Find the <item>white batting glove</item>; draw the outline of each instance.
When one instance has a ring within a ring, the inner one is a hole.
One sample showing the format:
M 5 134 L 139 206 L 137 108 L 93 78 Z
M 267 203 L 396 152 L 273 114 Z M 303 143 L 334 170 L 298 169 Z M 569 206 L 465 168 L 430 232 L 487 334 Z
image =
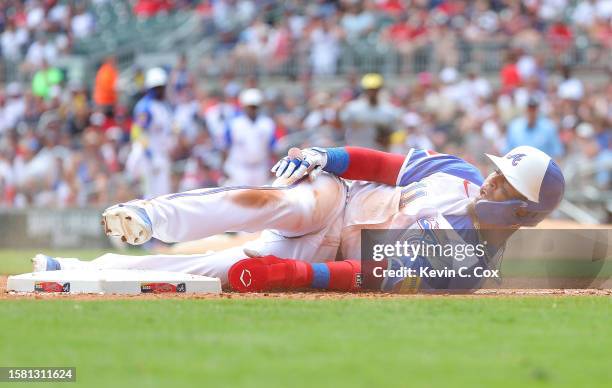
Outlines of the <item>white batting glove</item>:
M 287 157 L 282 158 L 271 170 L 277 177 L 277 183 L 282 182 L 282 184 L 289 185 L 294 183 L 308 175 L 311 180 L 315 180 L 327 163 L 327 153 L 323 148 L 314 147 L 301 150 L 297 148 L 290 149 Z

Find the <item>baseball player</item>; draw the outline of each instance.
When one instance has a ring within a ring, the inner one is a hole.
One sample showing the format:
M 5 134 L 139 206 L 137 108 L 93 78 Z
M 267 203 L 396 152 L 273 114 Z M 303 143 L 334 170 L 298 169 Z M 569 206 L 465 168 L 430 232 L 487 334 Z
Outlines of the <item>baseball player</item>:
M 264 98 L 262 93 L 257 89 L 246 89 L 239 95 L 239 100 L 243 113 L 230 120 L 226 130 L 225 137 L 227 156 L 224 165 L 225 170 L 229 178 L 227 182 L 231 185 L 250 185 L 257 186 L 267 184 L 270 178 L 269 170 L 272 150 L 276 142 L 276 127 L 274 121 L 269 117 L 260 112 Z
M 381 92 L 384 85 L 384 79 L 380 74 L 374 73 L 364 74 L 361 80 L 361 87 L 363 91 L 363 95 L 359 98 L 348 103 L 344 109 L 340 112 L 339 117 L 346 130 L 345 136 L 346 144 L 365 147 L 382 150 L 388 149 L 390 137 L 399 120 L 401 111 L 388 102 L 381 96 Z
M 350 291 L 358 288 L 357 276 L 361 270 L 360 231 L 365 229 L 412 228 L 424 226 L 457 231 L 465 241 L 489 240 L 499 247 L 518 227 L 535 225 L 555 209 L 562 199 L 565 184 L 561 170 L 549 156 L 532 147 L 521 146 L 502 157 L 487 155 L 497 169 L 485 179 L 475 167 L 458 157 L 415 149 L 410 150 L 406 156 L 357 147 L 294 149 L 273 168 L 283 186 L 233 187 L 197 190 L 157 197 L 151 201 L 138 200 L 109 207 L 101 216 L 107 234 L 132 244 L 141 244 L 153 237 L 168 242 L 188 241 L 229 231 L 263 231 L 260 238 L 243 246 L 209 254 L 132 256 L 107 254 L 91 262 L 36 256 L 34 265 L 38 270 L 84 268 L 143 269 L 165 270 L 219 277 L 225 287 L 240 291 L 258 291 L 272 289 L 316 288 Z M 486 265 L 487 257 L 478 257 L 478 261 Z M 385 289 L 395 289 L 391 283 Z
M 141 178 L 143 185 L 144 198 L 152 198 L 171 192 L 171 164 L 169 155 L 172 144 L 172 113 L 165 99 L 165 92 L 168 79 L 166 71 L 159 67 L 155 67 L 148 70 L 145 76 L 145 85 L 147 92 L 143 98 L 134 106 L 134 122 L 131 132 L 132 148 L 126 164 L 126 170 L 131 176 Z

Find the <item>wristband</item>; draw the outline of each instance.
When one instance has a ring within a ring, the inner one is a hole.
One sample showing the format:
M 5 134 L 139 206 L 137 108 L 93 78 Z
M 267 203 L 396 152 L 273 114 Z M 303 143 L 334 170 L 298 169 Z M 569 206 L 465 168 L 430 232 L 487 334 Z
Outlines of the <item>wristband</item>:
M 344 173 L 348 169 L 349 163 L 349 155 L 344 147 L 337 147 L 333 148 L 328 148 L 324 150 L 327 154 L 327 162 L 323 169 L 325 171 L 333 174 L 338 176 Z

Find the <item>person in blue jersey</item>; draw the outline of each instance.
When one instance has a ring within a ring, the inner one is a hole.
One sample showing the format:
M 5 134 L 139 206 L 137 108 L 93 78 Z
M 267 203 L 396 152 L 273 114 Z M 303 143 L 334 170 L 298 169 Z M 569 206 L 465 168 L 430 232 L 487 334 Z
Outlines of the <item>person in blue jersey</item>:
M 126 163 L 126 171 L 131 178 L 140 182 L 142 186 L 142 191 L 145 198 L 153 198 L 160 195 L 167 194 L 171 191 L 171 163 L 170 154 L 173 143 L 172 128 L 172 112 L 166 100 L 166 89 L 168 78 L 166 71 L 158 66 L 148 70 L 145 75 L 145 85 L 147 92 L 135 105 L 133 116 L 133 125 L 131 129 L 131 137 L 132 147 Z

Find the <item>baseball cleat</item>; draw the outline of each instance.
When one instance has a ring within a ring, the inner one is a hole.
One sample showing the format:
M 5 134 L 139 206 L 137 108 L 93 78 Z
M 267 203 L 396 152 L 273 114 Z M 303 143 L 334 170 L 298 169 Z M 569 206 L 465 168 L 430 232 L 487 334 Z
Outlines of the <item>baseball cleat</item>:
M 33 265 L 33 272 L 40 272 L 61 270 L 61 266 L 57 260 L 50 256 L 42 254 L 37 254 L 31 261 Z
M 108 236 L 116 236 L 120 237 L 122 241 L 134 245 L 141 245 L 148 241 L 152 238 L 152 224 L 144 209 L 137 206 L 125 204 L 120 204 L 111 207 L 104 211 L 101 223 L 104 228 L 105 232 Z

